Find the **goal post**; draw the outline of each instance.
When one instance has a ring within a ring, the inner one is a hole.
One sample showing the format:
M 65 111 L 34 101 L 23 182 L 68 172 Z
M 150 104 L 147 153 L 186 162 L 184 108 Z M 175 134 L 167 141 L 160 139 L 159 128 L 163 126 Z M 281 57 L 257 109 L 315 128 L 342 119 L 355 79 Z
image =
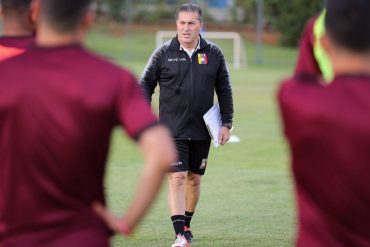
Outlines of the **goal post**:
M 201 34 L 205 38 L 215 43 L 223 50 L 223 47 L 215 40 L 228 40 L 232 42 L 232 65 L 234 69 L 239 69 L 244 66 L 247 67 L 247 55 L 244 47 L 244 43 L 239 33 L 235 32 L 205 32 Z M 160 46 L 166 41 L 176 36 L 176 31 L 158 31 L 156 34 L 156 47 Z

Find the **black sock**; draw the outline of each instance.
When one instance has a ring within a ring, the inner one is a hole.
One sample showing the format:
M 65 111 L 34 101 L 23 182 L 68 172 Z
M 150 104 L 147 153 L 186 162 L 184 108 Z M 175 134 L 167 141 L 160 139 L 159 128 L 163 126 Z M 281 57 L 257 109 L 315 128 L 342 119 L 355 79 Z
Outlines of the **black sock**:
M 184 235 L 185 218 L 185 216 L 183 215 L 172 215 L 171 218 L 176 235 L 180 234 L 183 235 Z
M 185 211 L 185 226 L 188 228 L 190 228 L 190 223 L 192 219 L 192 217 L 194 213 L 195 212 L 191 212 Z

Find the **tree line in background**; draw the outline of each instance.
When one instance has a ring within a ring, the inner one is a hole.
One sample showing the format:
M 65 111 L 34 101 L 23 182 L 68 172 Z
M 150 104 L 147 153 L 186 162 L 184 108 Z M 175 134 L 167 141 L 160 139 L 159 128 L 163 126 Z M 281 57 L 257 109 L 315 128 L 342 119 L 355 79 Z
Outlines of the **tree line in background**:
M 322 9 L 324 4 L 324 0 L 228 0 L 233 2 L 229 8 L 229 12 L 230 18 L 222 23 L 224 25 L 238 25 L 239 27 L 242 25 L 255 26 L 257 18 L 257 1 L 263 1 L 264 24 L 265 29 L 275 30 L 281 33 L 281 44 L 288 46 L 296 46 L 305 24 L 310 17 L 319 13 Z M 140 23 L 156 23 L 168 21 L 173 21 L 175 10 L 180 4 L 192 1 L 169 0 L 96 0 L 96 7 L 97 15 L 104 15 L 117 21 L 130 21 Z M 211 0 L 199 0 L 191 2 L 196 2 L 202 6 L 205 11 L 205 21 L 210 23 L 215 22 L 214 18 L 207 11 L 207 5 Z
M 313 15 L 317 15 L 323 8 L 324 0 L 264 0 L 264 8 L 265 28 L 266 26 L 278 31 L 282 34 L 281 39 L 281 44 L 288 46 L 297 46 L 302 32 L 306 23 Z M 256 17 L 256 0 L 236 0 L 236 6 L 240 6 L 246 12 L 244 13 L 250 13 L 244 17 L 243 23 L 255 23 Z

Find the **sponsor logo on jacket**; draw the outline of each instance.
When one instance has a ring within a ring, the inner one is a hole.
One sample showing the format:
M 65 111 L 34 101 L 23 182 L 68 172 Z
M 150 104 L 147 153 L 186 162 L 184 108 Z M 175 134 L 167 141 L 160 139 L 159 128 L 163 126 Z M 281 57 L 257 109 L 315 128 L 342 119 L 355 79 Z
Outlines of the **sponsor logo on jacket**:
M 168 58 L 168 62 L 180 62 L 178 61 L 182 62 L 186 62 L 187 61 L 186 58 Z

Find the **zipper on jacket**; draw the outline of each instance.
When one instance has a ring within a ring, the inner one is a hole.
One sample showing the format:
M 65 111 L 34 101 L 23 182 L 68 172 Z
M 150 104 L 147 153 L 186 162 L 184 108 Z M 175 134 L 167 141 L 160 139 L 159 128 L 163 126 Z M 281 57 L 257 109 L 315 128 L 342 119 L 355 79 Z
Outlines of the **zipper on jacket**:
M 194 88 L 193 85 L 194 81 L 193 80 L 193 70 L 192 72 L 193 57 L 196 52 L 194 52 L 190 58 L 190 90 L 189 105 L 190 115 L 189 119 L 188 138 L 189 142 L 191 139 L 191 124 L 193 117 L 192 104 L 192 100 L 194 96 L 193 89 Z

